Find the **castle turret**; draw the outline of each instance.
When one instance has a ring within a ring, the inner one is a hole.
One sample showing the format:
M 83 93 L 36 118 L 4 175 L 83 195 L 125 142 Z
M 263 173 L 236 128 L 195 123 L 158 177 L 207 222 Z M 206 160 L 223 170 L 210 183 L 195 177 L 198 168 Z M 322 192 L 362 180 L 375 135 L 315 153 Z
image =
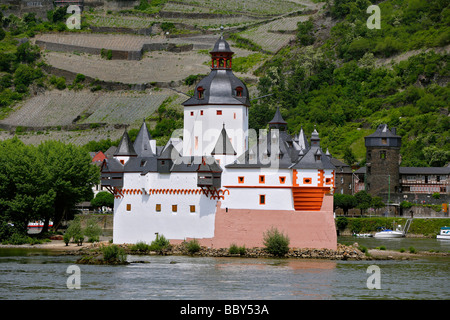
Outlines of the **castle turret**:
M 389 130 L 387 124 L 380 124 L 374 133 L 365 137 L 366 155 L 366 190 L 372 195 L 377 195 L 381 193 L 395 192 L 399 192 L 399 167 L 400 157 L 401 137 L 396 134 L 396 129 Z
M 137 157 L 137 154 L 135 150 L 127 132 L 128 131 L 125 131 L 117 148 L 115 154 L 114 152 L 114 157 L 123 165 L 132 157 Z
M 248 109 L 250 105 L 249 94 L 246 85 L 233 74 L 231 67 L 233 53 L 222 35 L 211 52 L 211 72 L 196 85 L 193 96 L 183 103 L 184 109 L 184 123 L 183 156 L 195 156 L 210 155 L 213 150 L 222 129 L 224 123 L 233 148 L 238 155 L 243 154 L 248 147 Z

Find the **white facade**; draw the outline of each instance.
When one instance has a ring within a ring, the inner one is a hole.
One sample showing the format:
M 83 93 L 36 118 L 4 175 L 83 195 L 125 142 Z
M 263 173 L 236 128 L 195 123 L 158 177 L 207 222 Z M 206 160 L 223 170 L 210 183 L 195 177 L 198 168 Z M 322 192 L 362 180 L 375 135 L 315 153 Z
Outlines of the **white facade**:
M 189 106 L 184 108 L 183 156 L 193 156 L 210 155 L 216 143 L 224 124 L 233 147 L 238 155 L 244 153 L 248 145 L 248 107 L 243 105 L 202 105 L 198 106 Z
M 114 228 L 113 243 L 135 243 L 141 241 L 149 243 L 156 238 L 156 233 L 164 235 L 167 239 L 204 238 L 210 238 L 214 236 L 215 208 L 217 201 L 205 196 L 197 186 L 197 173 L 164 174 L 150 173 L 143 175 L 139 173 L 127 173 L 124 178 L 123 196 L 117 196 L 115 200 Z M 142 193 L 137 191 L 141 189 Z
M 222 208 L 239 209 L 274 210 L 294 210 L 292 194 L 292 170 L 288 169 L 273 169 L 267 168 L 253 169 L 228 169 L 224 175 L 222 182 L 223 187 L 229 191 L 222 202 Z

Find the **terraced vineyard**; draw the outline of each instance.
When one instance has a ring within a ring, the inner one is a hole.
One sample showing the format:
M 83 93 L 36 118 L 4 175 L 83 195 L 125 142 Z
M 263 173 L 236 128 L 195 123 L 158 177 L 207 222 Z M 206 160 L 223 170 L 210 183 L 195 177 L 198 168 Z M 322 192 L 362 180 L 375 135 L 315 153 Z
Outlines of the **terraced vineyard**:
M 74 46 L 118 50 L 141 50 L 144 44 L 150 40 L 146 37 L 142 36 L 133 36 L 122 34 L 114 34 L 80 33 L 66 33 L 60 34 L 53 33 L 51 34 L 42 34 L 36 36 L 36 40 L 52 43 L 61 44 L 65 44 Z
M 126 84 L 151 84 L 161 87 L 180 85 L 187 76 L 208 73 L 210 57 L 207 53 L 217 40 L 220 26 L 225 26 L 225 34 L 236 32 L 237 28 L 248 27 L 239 35 L 259 44 L 265 52 L 275 52 L 294 38 L 298 21 L 306 20 L 308 16 L 294 15 L 301 10 L 318 8 L 317 4 L 303 0 L 184 0 L 166 2 L 159 14 L 151 16 L 138 11 L 121 12 L 120 8 L 109 10 L 99 7 L 87 11 L 83 14 L 84 22 L 91 26 L 139 29 L 153 27 L 151 36 L 115 33 L 111 34 L 91 33 L 87 32 L 39 34 L 32 41 L 40 40 L 52 44 L 53 51 L 47 49 L 42 55 L 44 62 L 53 67 L 53 72 L 63 72 L 80 73 L 95 79 Z M 123 91 L 102 91 L 92 92 L 86 88 L 80 91 L 54 90 L 35 96 L 15 107 L 8 117 L 0 121 L 0 124 L 26 128 L 35 127 L 34 131 L 21 134 L 21 141 L 36 144 L 43 140 L 50 139 L 60 140 L 77 144 L 84 144 L 91 140 L 109 139 L 116 140 L 122 135 L 124 123 L 136 129 L 144 118 L 148 118 L 168 97 L 177 96 L 170 104 L 179 107 L 186 97 L 164 88 L 145 92 Z M 139 56 L 139 60 L 108 60 L 100 56 L 97 49 L 140 52 L 146 44 L 168 44 L 178 45 L 193 44 L 193 50 L 187 52 L 151 51 Z M 178 38 L 167 38 L 161 27 L 162 22 L 177 23 Z M 229 39 L 236 57 L 245 57 L 255 52 L 239 48 Z M 253 97 L 258 95 L 256 87 L 249 80 L 248 85 Z M 245 73 L 235 73 L 240 77 L 255 79 L 250 70 Z M 0 140 L 12 137 L 8 131 L 0 131 Z M 191 88 L 177 88 L 185 92 Z M 80 126 L 74 131 L 74 125 Z M 185 31 L 182 26 L 188 26 Z M 69 126 L 71 131 L 65 131 Z
M 113 125 L 116 124 L 127 124 L 132 125 L 139 124 L 143 118 L 150 117 L 166 98 L 176 95 L 172 90 L 166 89 L 158 91 L 147 90 L 143 93 L 122 91 L 110 92 L 91 92 L 87 89 L 80 92 L 75 92 L 67 90 L 63 91 L 51 91 L 44 94 L 32 98 L 25 103 L 14 112 L 6 119 L 0 121 L 0 123 L 17 126 L 33 127 L 64 126 L 74 124 L 89 124 L 104 123 Z M 187 98 L 180 96 L 173 103 L 178 105 Z
M 164 100 L 174 95 L 173 91 L 168 93 L 166 89 L 165 93 L 159 92 L 155 92 L 136 94 L 135 93 L 123 92 L 119 94 L 108 94 L 97 100 L 95 104 L 93 113 L 80 123 L 97 123 L 120 124 L 124 123 L 131 124 L 141 123 L 143 119 L 148 117 L 154 113 Z M 179 96 L 172 104 L 179 105 L 187 98 L 183 96 Z
M 184 10 L 181 8 L 186 7 L 188 11 L 190 7 L 195 8 L 195 11 L 209 9 L 211 13 L 236 13 L 238 12 L 257 15 L 266 15 L 270 16 L 279 15 L 301 10 L 305 7 L 301 4 L 296 2 L 284 0 L 244 0 L 246 1 L 238 0 L 184 0 L 183 3 L 169 3 L 165 5 L 163 10 L 170 10 L 165 8 L 170 8 L 173 10 Z
M 277 52 L 280 49 L 288 44 L 292 40 L 296 38 L 295 33 L 292 32 L 296 30 L 298 21 L 306 21 L 310 16 L 296 16 L 285 18 L 277 19 L 269 23 L 263 24 L 257 27 L 249 29 L 238 34 L 242 37 L 246 38 L 261 46 L 263 50 L 273 53 Z

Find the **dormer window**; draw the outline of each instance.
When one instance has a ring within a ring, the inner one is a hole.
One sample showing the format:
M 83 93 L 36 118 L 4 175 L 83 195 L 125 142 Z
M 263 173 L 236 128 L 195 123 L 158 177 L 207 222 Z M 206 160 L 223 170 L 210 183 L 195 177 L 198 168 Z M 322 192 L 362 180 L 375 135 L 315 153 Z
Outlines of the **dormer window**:
M 203 87 L 198 87 L 197 89 L 198 95 L 198 99 L 203 99 L 204 97 L 204 91 Z
M 242 97 L 243 92 L 243 88 L 242 87 L 238 87 L 234 90 L 236 90 L 236 96 L 238 97 Z
M 321 156 L 319 155 L 315 155 L 315 159 L 316 161 L 320 161 L 321 160 Z

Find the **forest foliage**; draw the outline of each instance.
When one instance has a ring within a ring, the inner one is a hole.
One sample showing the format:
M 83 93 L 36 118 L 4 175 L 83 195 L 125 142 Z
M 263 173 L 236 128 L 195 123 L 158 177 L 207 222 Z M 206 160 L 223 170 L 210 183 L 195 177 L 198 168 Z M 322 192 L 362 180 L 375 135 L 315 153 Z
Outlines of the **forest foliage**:
M 297 42 L 284 48 L 258 70 L 262 76 L 258 83 L 260 95 L 273 94 L 267 98 L 258 100 L 250 110 L 250 127 L 257 128 L 265 127 L 275 111 L 276 106 L 280 106 L 291 133 L 298 133 L 301 126 L 309 133 L 316 124 L 321 137 L 321 145 L 329 148 L 333 156 L 343 159 L 344 153 L 350 151 L 362 165 L 365 160 L 364 136 L 372 133 L 379 124 L 384 123 L 397 128 L 397 134 L 402 135 L 402 166 L 442 166 L 450 161 L 450 120 L 448 116 L 448 107 L 450 100 L 448 80 L 450 76 L 449 54 L 426 49 L 447 46 L 450 42 L 450 7 L 447 1 L 433 0 L 414 0 L 410 1 L 390 0 L 379 3 L 381 11 L 381 29 L 370 29 L 365 25 L 369 15 L 366 11 L 371 2 L 366 0 L 351 1 L 347 0 L 336 0 L 333 5 L 328 6 L 328 13 L 337 23 L 331 28 L 330 35 L 324 39 L 317 38 L 315 34 L 319 26 L 312 27 L 313 21 L 299 22 Z M 412 50 L 420 50 L 395 63 L 379 64 L 383 60 Z M 271 111 L 267 113 L 267 105 Z
M 64 219 L 72 219 L 76 203 L 92 200 L 93 195 L 92 187 L 99 182 L 100 175 L 98 167 L 93 165 L 90 155 L 84 148 L 56 141 L 46 141 L 37 146 L 26 145 L 16 137 L 0 142 L 0 207 L 0 231 L 5 229 L 7 223 L 13 224 L 12 233 L 25 234 L 29 222 L 41 220 L 48 225 L 48 221 L 53 221 L 55 227 Z M 0 239 L 9 235 L 0 233 Z M 43 232 L 47 231 L 45 226 Z

